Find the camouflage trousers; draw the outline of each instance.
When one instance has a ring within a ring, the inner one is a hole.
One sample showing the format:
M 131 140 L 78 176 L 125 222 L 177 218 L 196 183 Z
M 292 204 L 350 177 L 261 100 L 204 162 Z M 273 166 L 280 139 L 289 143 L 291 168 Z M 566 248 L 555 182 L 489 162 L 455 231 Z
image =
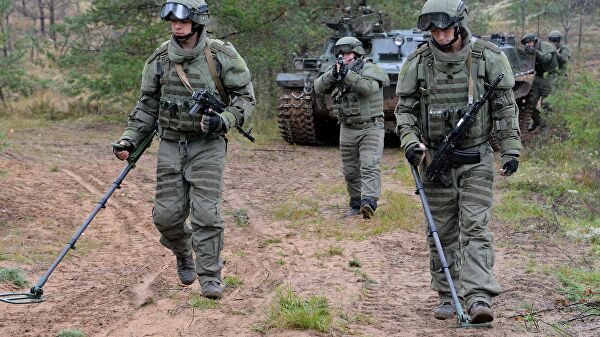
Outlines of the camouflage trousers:
M 340 130 L 340 146 L 342 161 L 342 168 L 350 198 L 358 199 L 371 198 L 378 200 L 381 193 L 381 179 L 380 166 L 384 144 L 384 130 L 383 121 L 378 121 L 365 128 L 353 128 L 342 124 Z
M 482 160 L 476 164 L 464 164 L 457 168 L 453 168 L 447 173 L 452 185 L 448 187 L 424 179 L 424 188 L 450 271 L 459 296 L 466 301 L 467 307 L 476 301 L 483 301 L 491 305 L 491 297 L 498 295 L 501 289 L 496 280 L 493 271 L 495 256 L 492 234 L 489 228 L 493 195 L 494 173 L 494 154 L 490 145 L 486 143 L 468 150 L 479 150 Z M 442 300 L 450 300 L 450 290 L 435 245 L 433 237 L 429 235 L 428 242 L 430 253 L 430 270 L 432 277 L 431 288 L 439 293 Z
M 555 84 L 556 75 L 549 75 L 545 77 L 541 76 L 535 76 L 532 85 L 531 93 L 529 99 L 529 105 L 532 110 L 532 117 L 533 121 L 539 124 L 540 122 L 540 112 L 537 106 L 538 101 L 547 97 L 553 92 Z
M 220 272 L 223 267 L 223 260 L 220 255 L 224 245 L 224 223 L 220 214 L 220 208 L 226 152 L 226 141 L 222 136 L 215 139 L 187 142 L 175 142 L 162 140 L 158 149 L 157 184 L 153 220 L 161 235 L 160 242 L 177 256 L 189 256 L 194 250 L 196 257 L 196 271 L 202 280 L 220 278 Z M 185 223 L 189 215 L 190 224 Z

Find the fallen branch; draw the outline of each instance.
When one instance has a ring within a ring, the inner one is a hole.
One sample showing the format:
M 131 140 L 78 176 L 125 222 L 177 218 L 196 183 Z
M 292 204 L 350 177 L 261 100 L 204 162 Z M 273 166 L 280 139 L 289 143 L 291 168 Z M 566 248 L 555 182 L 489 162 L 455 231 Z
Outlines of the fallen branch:
M 550 308 L 546 308 L 530 312 L 526 312 L 513 315 L 508 317 L 509 318 L 523 317 L 529 315 L 536 315 L 540 313 L 557 310 L 560 310 L 568 308 L 575 306 L 584 305 L 592 307 L 598 306 L 599 304 L 600 303 L 593 301 L 589 301 L 591 302 L 578 303 L 580 302 L 575 303 L 571 303 L 563 306 L 557 306 Z

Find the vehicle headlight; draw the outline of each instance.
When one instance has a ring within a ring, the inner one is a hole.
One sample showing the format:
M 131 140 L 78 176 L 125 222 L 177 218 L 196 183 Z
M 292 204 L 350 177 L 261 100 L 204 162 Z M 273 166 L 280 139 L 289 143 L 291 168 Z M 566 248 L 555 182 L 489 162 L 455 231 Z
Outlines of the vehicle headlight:
M 295 60 L 294 62 L 294 66 L 297 70 L 301 70 L 304 69 L 304 61 L 302 60 Z
M 403 45 L 405 41 L 403 37 L 399 35 L 394 38 L 394 44 L 399 47 Z

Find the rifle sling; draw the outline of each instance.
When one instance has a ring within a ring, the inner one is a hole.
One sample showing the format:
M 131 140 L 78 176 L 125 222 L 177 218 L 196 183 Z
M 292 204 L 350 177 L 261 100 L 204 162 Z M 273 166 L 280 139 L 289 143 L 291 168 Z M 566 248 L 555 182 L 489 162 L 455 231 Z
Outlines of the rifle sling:
M 222 83 L 217 73 L 216 66 L 215 62 L 207 42 L 204 49 L 204 52 L 208 65 L 209 70 L 216 87 L 220 94 L 221 98 L 226 105 L 229 105 L 229 100 Z M 175 64 L 176 71 L 179 77 L 185 86 L 192 95 L 194 91 L 186 75 L 182 64 Z

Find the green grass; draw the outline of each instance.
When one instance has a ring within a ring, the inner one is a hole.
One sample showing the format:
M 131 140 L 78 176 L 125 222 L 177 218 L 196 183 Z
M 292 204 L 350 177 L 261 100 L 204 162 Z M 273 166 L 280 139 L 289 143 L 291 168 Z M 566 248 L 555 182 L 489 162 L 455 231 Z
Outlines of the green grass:
M 323 256 L 328 256 L 343 255 L 344 249 L 343 247 L 335 245 L 330 245 L 325 251 L 317 250 L 314 255 L 318 258 L 325 257 Z
M 306 300 L 294 292 L 290 285 L 283 285 L 276 288 L 272 306 L 268 321 L 269 328 L 276 328 L 281 329 L 286 328 L 307 330 L 307 329 L 325 332 L 330 332 L 332 319 L 327 299 L 322 296 L 311 296 Z
M 278 244 L 283 242 L 282 241 L 281 239 L 267 239 L 263 241 L 261 241 L 263 242 L 259 245 L 264 247 L 266 246 Z
M 349 266 L 352 267 L 356 267 L 360 268 L 361 266 L 361 262 L 357 259 L 355 258 L 349 261 Z
M 353 268 L 353 273 L 362 281 L 371 284 L 376 284 L 379 283 L 375 280 L 369 277 L 368 274 L 359 268 L 355 268 L 354 270 Z
M 234 255 L 238 257 L 243 257 L 247 254 L 242 250 L 238 250 L 234 252 Z
M 57 333 L 56 337 L 86 337 L 87 335 L 82 331 L 78 329 L 65 329 L 61 330 Z
M 404 159 L 403 155 L 400 161 L 399 159 L 399 163 L 394 169 L 395 172 L 392 175 L 393 181 L 400 181 L 403 186 L 411 187 L 416 185 L 409 166 Z
M 249 223 L 249 217 L 246 209 L 242 208 L 234 211 L 230 214 L 233 216 L 235 223 L 237 227 L 242 228 L 248 227 Z
M 572 302 L 576 301 L 585 300 L 600 301 L 600 270 L 596 269 L 590 271 L 579 268 L 575 268 L 568 266 L 560 266 L 554 273 L 555 277 L 560 281 L 559 290 L 562 293 Z
M 371 237 L 395 230 L 402 230 L 415 231 L 423 220 L 424 222 L 420 204 L 410 196 L 401 193 L 389 191 L 384 191 L 381 201 L 383 201 L 376 211 L 374 218 L 369 220 L 349 221 L 344 218 L 321 218 L 317 219 L 312 222 L 306 220 L 303 224 L 304 229 L 313 226 L 316 233 L 323 238 L 334 238 L 338 240 L 350 239 L 357 240 L 364 240 Z
M 16 268 L 2 268 L 0 271 L 0 283 L 7 283 L 11 284 L 20 288 L 25 288 L 29 286 L 29 283 L 26 278 L 24 271 L 20 269 Z
M 219 301 L 214 299 L 209 299 L 198 295 L 193 297 L 188 300 L 188 304 L 194 308 L 201 310 L 215 309 L 219 307 Z
M 282 266 L 286 264 L 286 261 L 283 259 L 277 259 L 273 262 L 276 262 L 274 263 L 280 266 Z
M 226 275 L 224 279 L 224 284 L 226 287 L 234 289 L 238 287 L 243 281 L 240 276 L 236 275 Z
M 54 172 L 59 172 L 59 170 L 58 166 L 54 165 L 53 165 L 49 167 L 49 172 L 56 173 Z
M 7 170 L 0 170 L 0 179 L 5 178 L 3 177 L 9 176 L 7 175 L 11 172 Z M 1 152 L 1 148 L 0 150 Z
M 319 201 L 313 198 L 291 196 L 287 202 L 277 206 L 273 209 L 272 214 L 275 220 L 286 220 L 295 221 L 302 220 L 319 215 L 320 214 L 319 205 Z

